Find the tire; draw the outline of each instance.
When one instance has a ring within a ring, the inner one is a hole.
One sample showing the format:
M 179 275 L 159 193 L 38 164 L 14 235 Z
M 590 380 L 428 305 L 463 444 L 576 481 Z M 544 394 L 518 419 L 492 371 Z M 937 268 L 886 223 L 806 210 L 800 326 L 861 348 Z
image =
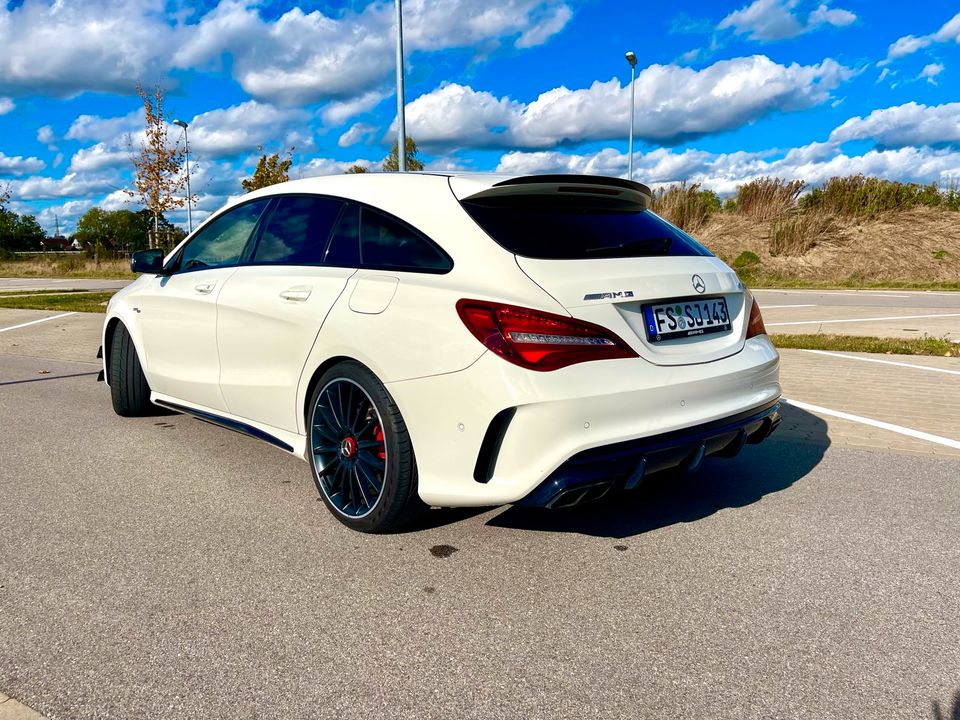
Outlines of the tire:
M 119 415 L 125 417 L 134 417 L 154 414 L 156 409 L 150 401 L 150 387 L 144 375 L 133 341 L 125 326 L 121 323 L 116 327 L 111 340 L 109 370 L 109 381 L 113 409 Z
M 365 367 L 353 361 L 346 361 L 331 367 L 320 378 L 310 400 L 308 418 L 307 454 L 313 478 L 324 504 L 339 521 L 352 529 L 368 533 L 380 533 L 394 530 L 413 521 L 426 507 L 417 494 L 417 468 L 411 441 L 399 409 L 381 382 Z

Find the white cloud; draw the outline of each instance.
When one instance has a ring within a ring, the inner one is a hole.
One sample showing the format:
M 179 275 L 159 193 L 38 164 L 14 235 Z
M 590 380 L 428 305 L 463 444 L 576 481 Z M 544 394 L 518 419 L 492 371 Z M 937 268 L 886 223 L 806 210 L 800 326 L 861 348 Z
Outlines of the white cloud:
M 751 4 L 728 14 L 718 25 L 718 30 L 731 29 L 737 34 L 748 34 L 749 39 L 764 42 L 770 42 L 792 38 L 811 31 L 826 25 L 838 27 L 842 27 L 855 22 L 857 18 L 855 14 L 847 10 L 839 8 L 832 8 L 827 4 L 821 4 L 803 19 L 795 12 L 799 0 L 754 0 Z
M 70 163 L 68 172 L 85 172 L 99 170 L 110 167 L 132 166 L 131 154 L 129 151 L 113 149 L 104 143 L 97 143 L 96 145 L 78 150 L 73 156 Z
M 680 153 L 664 149 L 634 155 L 634 179 L 653 186 L 685 181 L 702 183 L 703 187 L 724 194 L 735 192 L 737 186 L 761 176 L 770 175 L 787 179 L 802 179 L 812 184 L 822 183 L 831 177 L 862 173 L 892 180 L 923 182 L 945 182 L 960 175 L 960 152 L 911 147 L 892 150 L 872 150 L 860 156 L 847 156 L 828 144 L 815 143 L 810 146 L 794 148 L 780 158 L 780 151 L 716 154 L 688 149 Z M 580 155 L 555 152 L 511 152 L 503 155 L 497 169 L 501 172 L 523 174 L 566 172 L 609 175 L 625 177 L 627 169 L 627 154 L 607 148 L 595 153 Z
M 10 112 L 15 108 L 15 104 L 10 98 L 4 97 L 0 97 L 0 115 L 6 114 Z
M 362 141 L 369 140 L 376 132 L 377 128 L 371 125 L 362 123 L 356 123 L 340 136 L 337 143 L 341 147 L 348 147 Z
M 45 167 L 45 162 L 35 157 L 7 156 L 0 150 L 0 177 L 7 176 L 19 176 L 38 172 Z
M 190 153 L 207 158 L 223 158 L 255 150 L 259 146 L 279 142 L 288 148 L 306 137 L 302 133 L 310 117 L 305 111 L 298 109 L 281 109 L 270 105 L 252 100 L 227 108 L 214 110 L 195 116 L 189 125 Z
M 347 169 L 356 164 L 371 170 L 379 169 L 377 164 L 365 159 L 359 159 L 352 161 L 342 161 L 325 158 L 314 158 L 304 165 L 296 168 L 294 168 L 297 178 L 301 178 L 330 175 L 341 174 L 345 173 Z
M 832 90 L 852 76 L 853 71 L 828 58 L 818 65 L 780 65 L 761 55 L 718 62 L 700 70 L 671 65 L 653 65 L 643 70 L 636 79 L 636 138 L 663 144 L 676 144 L 705 135 L 740 127 L 775 111 L 789 112 L 804 109 L 828 101 Z M 448 146 L 550 148 L 562 143 L 622 137 L 629 122 L 629 89 L 615 79 L 605 82 L 595 82 L 588 88 L 571 90 L 563 86 L 543 93 L 529 105 L 457 84 L 444 85 L 410 103 L 407 113 L 408 131 L 424 146 L 444 147 Z
M 840 143 L 852 140 L 871 139 L 883 147 L 902 147 L 922 145 L 937 146 L 949 144 L 960 145 L 960 102 L 931 106 L 911 102 L 903 105 L 873 111 L 865 118 L 857 116 L 849 119 L 833 131 L 829 137 L 832 142 Z
M 456 145 L 466 143 L 475 146 L 498 144 L 497 139 L 491 135 L 519 122 L 524 108 L 518 103 L 505 98 L 498 99 L 490 93 L 454 83 L 445 84 L 408 104 L 406 111 L 406 121 L 409 133 L 422 144 Z M 505 144 L 509 145 L 512 141 L 508 139 Z
M 65 198 L 89 198 L 118 188 L 114 178 L 98 176 L 87 173 L 68 172 L 61 178 L 53 178 L 41 176 L 35 176 L 11 182 L 11 194 L 22 200 L 35 200 Z
M 931 34 L 922 36 L 907 35 L 900 38 L 889 46 L 886 59 L 878 63 L 882 66 L 894 60 L 914 53 L 935 43 L 944 43 L 951 42 L 960 43 L 960 13 L 957 13 L 937 31 Z
M 330 103 L 324 108 L 321 114 L 324 123 L 329 126 L 341 125 L 354 116 L 371 110 L 387 97 L 389 93 L 378 91 L 371 91 L 350 99 Z
M 11 8 L 9 4 L 0 10 L 0 46 L 5 50 L 0 56 L 0 92 L 13 95 L 35 94 L 42 89 L 43 94 L 62 97 L 73 95 L 84 90 L 127 93 L 132 92 L 136 78 L 161 78 L 165 72 L 166 60 L 175 43 L 172 29 L 163 19 L 163 2 L 159 0 L 132 0 L 122 3 L 103 0 L 59 0 L 51 4 L 29 1 Z
M 142 110 L 136 110 L 124 116 L 108 118 L 84 114 L 77 117 L 73 122 L 64 137 L 68 139 L 83 141 L 96 141 L 118 145 L 128 135 L 144 127 L 144 118 Z
M 554 35 L 562 31 L 573 15 L 572 10 L 566 5 L 561 5 L 551 9 L 550 13 L 540 22 L 526 30 L 516 41 L 515 46 L 522 49 L 541 45 Z
M 222 0 L 216 8 L 182 32 L 182 43 L 172 58 L 176 67 L 217 66 L 225 53 L 232 57 L 232 75 L 246 92 L 258 99 L 285 106 L 301 105 L 327 98 L 353 98 L 356 94 L 375 90 L 393 74 L 394 12 L 391 3 L 371 3 L 359 12 L 349 10 L 334 18 L 317 10 L 307 13 L 296 7 L 272 21 L 264 21 L 252 4 L 241 0 Z M 404 39 L 407 52 L 424 52 L 470 47 L 518 35 L 517 46 L 528 47 L 544 42 L 567 22 L 572 13 L 565 3 L 554 0 L 501 0 L 479 3 L 468 0 L 413 0 L 404 7 Z
M 46 125 L 39 128 L 37 132 L 37 141 L 48 146 L 48 149 L 54 150 L 56 149 L 54 144 L 56 139 L 51 126 L 50 125 Z
M 944 69 L 943 64 L 932 63 L 926 65 L 922 70 L 919 76 L 920 78 L 924 78 L 930 83 L 936 85 L 937 83 L 935 79 Z

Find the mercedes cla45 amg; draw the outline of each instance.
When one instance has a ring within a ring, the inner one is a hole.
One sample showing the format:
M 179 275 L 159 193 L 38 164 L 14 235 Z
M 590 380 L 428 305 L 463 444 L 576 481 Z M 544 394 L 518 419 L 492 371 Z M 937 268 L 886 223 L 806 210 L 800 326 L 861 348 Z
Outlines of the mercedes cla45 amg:
M 140 278 L 116 294 L 108 306 L 102 341 L 104 370 L 117 414 L 146 415 L 155 405 L 194 415 L 253 436 L 306 459 L 323 502 L 342 523 L 365 532 L 385 531 L 407 522 L 424 506 L 481 506 L 510 503 L 562 508 L 636 486 L 646 475 L 670 468 L 695 469 L 706 455 L 735 455 L 747 443 L 762 441 L 779 422 L 779 357 L 766 334 L 758 305 L 733 271 L 687 234 L 650 212 L 650 191 L 642 184 L 606 177 L 419 174 L 344 175 L 287 182 L 242 197 L 216 213 L 164 258 L 160 250 L 140 251 L 131 261 Z

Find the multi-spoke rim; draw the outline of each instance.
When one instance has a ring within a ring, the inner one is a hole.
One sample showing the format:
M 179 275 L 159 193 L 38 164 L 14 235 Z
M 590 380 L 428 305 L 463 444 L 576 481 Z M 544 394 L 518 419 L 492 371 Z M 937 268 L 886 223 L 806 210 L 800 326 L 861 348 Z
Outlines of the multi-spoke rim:
M 348 518 L 362 518 L 371 512 L 379 502 L 384 485 L 387 459 L 382 420 L 373 401 L 359 384 L 347 378 L 337 378 L 329 382 L 321 389 L 312 416 L 311 447 L 318 484 L 331 505 L 340 513 Z

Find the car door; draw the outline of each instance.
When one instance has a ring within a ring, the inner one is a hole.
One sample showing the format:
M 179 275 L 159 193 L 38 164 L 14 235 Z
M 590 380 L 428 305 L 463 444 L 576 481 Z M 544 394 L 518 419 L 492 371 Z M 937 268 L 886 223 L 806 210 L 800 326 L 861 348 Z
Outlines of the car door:
M 355 213 L 343 213 L 345 202 L 334 198 L 312 195 L 281 196 L 264 220 L 249 263 L 234 272 L 218 296 L 218 323 L 217 338 L 220 360 L 220 388 L 230 414 L 292 432 L 298 432 L 297 391 L 303 367 L 323 323 L 357 265 Z
M 216 329 L 217 319 L 217 300 L 227 279 L 234 273 L 260 217 L 271 200 L 262 198 L 230 209 L 200 229 L 172 260 L 173 272 L 168 275 L 156 275 L 138 296 L 139 319 L 148 370 L 148 377 L 152 390 L 175 399 L 221 411 L 227 409 L 219 388 L 219 364 Z

